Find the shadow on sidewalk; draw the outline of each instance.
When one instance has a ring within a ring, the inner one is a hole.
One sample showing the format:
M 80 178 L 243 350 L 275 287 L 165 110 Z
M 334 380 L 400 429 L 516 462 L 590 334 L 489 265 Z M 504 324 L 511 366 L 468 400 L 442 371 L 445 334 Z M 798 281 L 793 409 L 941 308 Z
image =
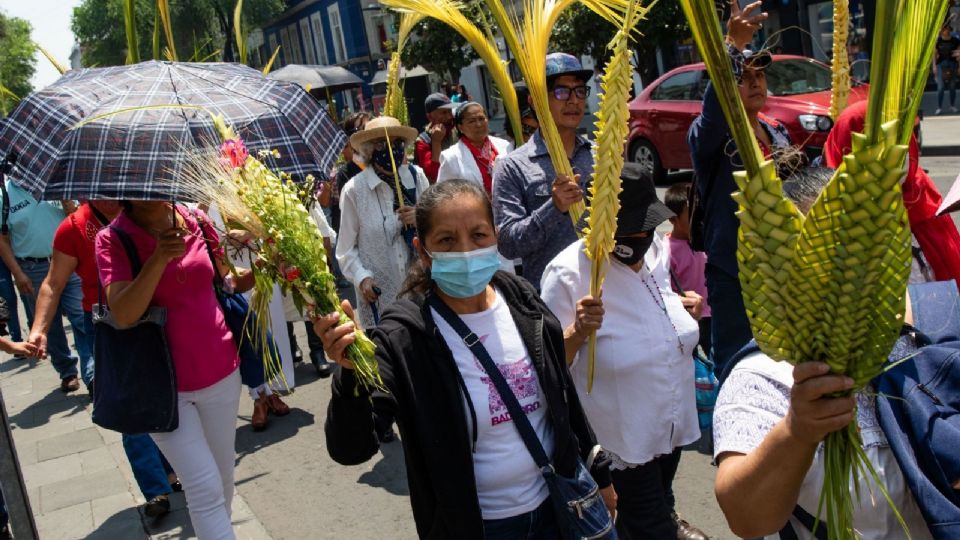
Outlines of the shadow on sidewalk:
M 282 417 L 271 416 L 268 428 L 261 432 L 254 432 L 249 423 L 249 417 L 241 416 L 248 423 L 236 429 L 236 464 L 240 463 L 246 456 L 259 450 L 281 442 L 295 436 L 303 428 L 314 425 L 314 414 L 292 406 L 289 415 Z
M 398 439 L 390 443 L 379 445 L 382 457 L 373 467 L 370 471 L 363 473 L 358 479 L 358 483 L 365 484 L 372 487 L 381 488 L 394 495 L 409 496 L 409 491 L 402 445 Z
M 23 429 L 29 429 L 38 427 L 48 423 L 53 416 L 68 411 L 70 416 L 84 412 L 90 404 L 89 395 L 82 391 L 66 394 L 56 387 L 45 396 L 37 401 L 29 405 L 21 411 L 9 417 L 11 424 Z
M 88 540 L 112 540 L 121 538 L 125 539 L 148 538 L 148 531 L 143 520 L 142 516 L 136 507 L 131 507 L 122 510 L 111 516 L 85 538 Z

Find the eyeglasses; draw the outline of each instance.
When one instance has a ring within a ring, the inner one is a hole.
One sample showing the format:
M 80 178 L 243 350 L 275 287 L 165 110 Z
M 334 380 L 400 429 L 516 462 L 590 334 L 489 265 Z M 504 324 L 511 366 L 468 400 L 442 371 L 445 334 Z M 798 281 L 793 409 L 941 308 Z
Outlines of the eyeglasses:
M 531 135 L 537 131 L 538 127 L 534 126 L 526 125 L 522 125 L 522 131 L 523 135 L 527 135 L 527 136 Z
M 590 87 L 584 85 L 575 87 L 558 86 L 554 87 L 552 91 L 553 95 L 557 100 L 566 101 L 570 99 L 571 95 L 575 95 L 577 98 L 582 100 L 587 98 L 590 94 Z
M 375 151 L 381 151 L 387 149 L 387 140 L 380 140 L 374 143 L 373 147 Z M 404 139 L 396 138 L 398 139 L 391 140 L 390 144 L 392 148 L 404 148 L 406 143 Z

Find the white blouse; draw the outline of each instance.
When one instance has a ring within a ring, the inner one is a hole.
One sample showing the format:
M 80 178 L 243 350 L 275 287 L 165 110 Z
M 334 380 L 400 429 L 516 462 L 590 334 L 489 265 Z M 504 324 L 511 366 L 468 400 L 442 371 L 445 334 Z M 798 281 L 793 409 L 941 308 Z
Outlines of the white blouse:
M 375 325 L 372 307 L 363 300 L 359 287 L 365 278 L 371 277 L 382 292 L 378 304 L 380 313 L 396 299 L 406 276 L 409 265 L 414 261 L 412 252 L 401 235 L 402 226 L 398 216 L 394 211 L 395 189 L 382 180 L 369 167 L 349 180 L 340 195 L 341 222 L 336 251 L 336 256 L 343 275 L 354 284 L 358 300 L 357 313 L 364 328 L 371 328 Z M 417 186 L 417 198 L 428 188 L 429 182 L 420 168 L 413 165 L 416 178 L 410 172 L 411 167 L 405 164 L 398 167 L 402 186 L 407 189 Z
M 645 257 L 645 264 L 639 273 L 611 257 L 603 288 L 604 319 L 597 336 L 595 376 L 592 392 L 586 393 L 588 341 L 582 346 L 570 367 L 572 376 L 583 407 L 601 445 L 616 455 L 615 466 L 641 465 L 697 440 L 700 434 L 696 409 L 693 352 L 699 338 L 698 323 L 684 310 L 679 296 L 670 289 L 668 262 L 662 238 L 658 234 Z M 542 278 L 542 297 L 565 329 L 575 321 L 577 300 L 589 294 L 592 263 L 583 251 L 583 241 L 578 241 L 565 249 L 548 264 Z

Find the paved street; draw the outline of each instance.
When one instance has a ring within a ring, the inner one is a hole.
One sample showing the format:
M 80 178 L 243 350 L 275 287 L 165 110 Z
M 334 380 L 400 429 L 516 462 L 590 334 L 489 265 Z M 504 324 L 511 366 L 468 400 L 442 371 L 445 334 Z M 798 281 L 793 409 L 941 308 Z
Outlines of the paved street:
M 301 538 L 412 539 L 415 535 L 408 499 L 400 442 L 389 444 L 372 461 L 356 467 L 341 467 L 328 458 L 322 429 L 329 393 L 329 380 L 318 379 L 308 363 L 297 367 L 297 391 L 286 399 L 293 411 L 285 418 L 273 418 L 267 431 L 255 434 L 248 425 L 253 402 L 244 396 L 237 420 L 237 496 L 234 507 L 234 520 L 239 538 L 297 539 Z M 67 397 L 60 392 L 54 369 L 45 362 L 15 361 L 4 355 L 0 368 L 0 384 L 35 517 L 43 538 L 193 538 L 182 496 L 174 496 L 174 512 L 158 521 L 147 520 L 135 507 L 143 502 L 122 452 L 119 435 L 96 427 L 90 421 L 91 408 L 85 391 Z M 711 491 L 715 471 L 708 457 L 693 450 L 685 451 L 675 485 L 679 512 L 691 522 L 718 539 L 734 538 L 725 525 Z M 927 156 L 921 162 L 943 193 L 947 190 L 960 170 L 960 157 Z M 302 325 L 297 325 L 301 344 L 306 345 Z M 671 175 L 671 180 L 683 179 L 682 175 Z

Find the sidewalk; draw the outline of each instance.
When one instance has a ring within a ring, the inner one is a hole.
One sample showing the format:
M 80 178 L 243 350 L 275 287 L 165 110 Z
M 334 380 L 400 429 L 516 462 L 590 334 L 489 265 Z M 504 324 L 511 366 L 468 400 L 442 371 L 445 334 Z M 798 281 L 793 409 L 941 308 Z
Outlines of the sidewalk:
M 183 539 L 195 537 L 182 493 L 171 495 L 171 513 L 156 520 L 146 517 L 138 508 L 145 502 L 134 479 L 122 447 L 120 434 L 100 428 L 92 423 L 90 398 L 84 389 L 68 395 L 60 392 L 58 375 L 48 361 L 16 360 L 3 353 L 0 365 L 0 387 L 10 419 L 12 434 L 28 491 L 32 509 L 41 538 L 70 539 L 78 538 L 129 539 Z M 250 539 L 266 539 L 271 538 L 238 492 L 233 501 L 233 521 L 237 538 Z

